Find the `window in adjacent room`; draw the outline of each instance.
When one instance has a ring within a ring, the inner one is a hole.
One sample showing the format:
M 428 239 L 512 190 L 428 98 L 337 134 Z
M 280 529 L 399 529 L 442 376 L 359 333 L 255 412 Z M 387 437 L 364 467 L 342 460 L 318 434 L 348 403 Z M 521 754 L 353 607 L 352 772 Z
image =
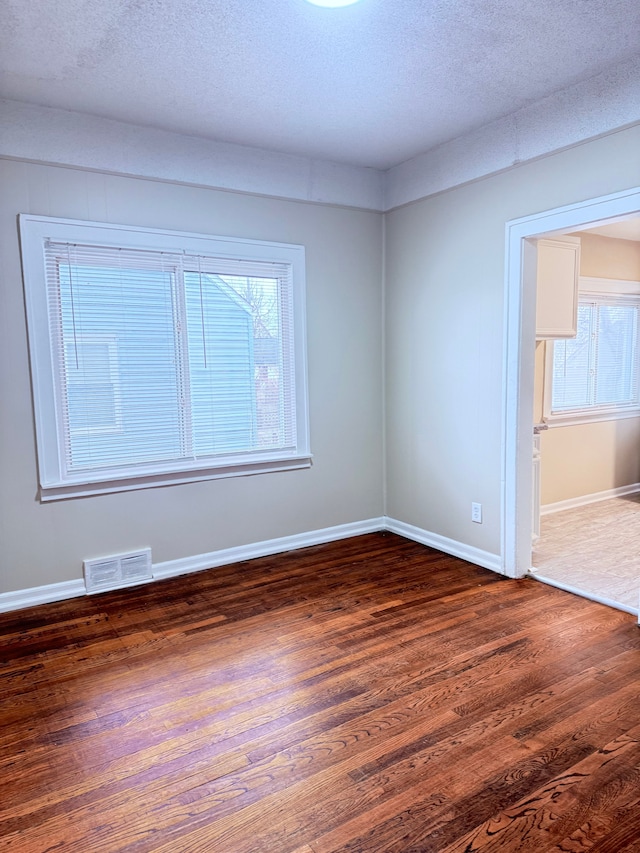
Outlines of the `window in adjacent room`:
M 304 249 L 298 246 L 23 216 L 21 226 L 42 499 L 199 479 L 309 466 L 304 311 Z
M 546 395 L 546 420 L 561 423 L 591 420 L 603 420 L 640 414 L 640 350 L 638 344 L 640 297 L 628 295 L 594 294 L 581 294 L 578 307 L 577 336 L 573 339 L 553 341 L 547 363 L 547 375 L 551 377 L 551 386 Z

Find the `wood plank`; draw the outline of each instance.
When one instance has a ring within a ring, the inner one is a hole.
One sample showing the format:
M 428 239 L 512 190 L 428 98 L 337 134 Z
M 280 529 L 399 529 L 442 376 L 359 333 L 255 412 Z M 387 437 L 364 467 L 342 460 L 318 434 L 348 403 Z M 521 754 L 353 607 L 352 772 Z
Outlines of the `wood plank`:
M 512 850 L 638 852 L 640 801 L 640 633 L 632 617 L 529 580 L 513 581 L 391 534 L 369 535 L 220 568 L 143 587 L 63 602 L 0 616 L 0 851 L 38 853 L 59 848 L 74 853 L 407 853 Z

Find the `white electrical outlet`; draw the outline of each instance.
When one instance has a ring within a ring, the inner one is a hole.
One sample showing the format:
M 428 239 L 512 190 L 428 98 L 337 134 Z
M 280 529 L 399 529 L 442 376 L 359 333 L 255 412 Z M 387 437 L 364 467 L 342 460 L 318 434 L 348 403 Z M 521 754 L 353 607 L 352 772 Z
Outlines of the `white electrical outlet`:
M 472 522 L 482 524 L 482 503 L 472 502 L 471 507 L 471 518 Z

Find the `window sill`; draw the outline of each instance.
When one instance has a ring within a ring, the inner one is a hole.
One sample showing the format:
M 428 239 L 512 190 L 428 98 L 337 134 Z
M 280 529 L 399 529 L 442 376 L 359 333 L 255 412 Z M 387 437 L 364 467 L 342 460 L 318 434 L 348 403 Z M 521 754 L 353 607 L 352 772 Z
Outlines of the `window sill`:
M 134 476 L 95 480 L 88 482 L 63 482 L 47 484 L 40 487 L 39 497 L 42 502 L 152 488 L 234 477 L 310 468 L 313 458 L 311 453 L 274 460 L 257 461 L 214 468 L 183 470 L 159 473 L 147 473 Z
M 640 417 L 640 408 L 636 407 L 631 409 L 616 409 L 602 410 L 590 412 L 589 411 L 571 412 L 564 414 L 560 414 L 548 415 L 543 418 L 544 423 L 550 428 L 562 427 L 580 425 L 598 422 L 603 422 L 629 418 L 636 418 Z

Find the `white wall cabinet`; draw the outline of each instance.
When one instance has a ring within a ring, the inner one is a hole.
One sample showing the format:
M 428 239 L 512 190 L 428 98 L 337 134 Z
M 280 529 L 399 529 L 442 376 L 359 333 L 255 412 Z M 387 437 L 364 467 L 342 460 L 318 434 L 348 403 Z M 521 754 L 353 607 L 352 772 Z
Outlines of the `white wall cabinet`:
M 536 314 L 536 336 L 537 340 L 548 339 L 563 339 L 575 337 L 577 330 L 578 286 L 580 264 L 580 239 L 571 237 L 563 237 L 558 239 L 544 238 L 537 241 L 537 291 Z

